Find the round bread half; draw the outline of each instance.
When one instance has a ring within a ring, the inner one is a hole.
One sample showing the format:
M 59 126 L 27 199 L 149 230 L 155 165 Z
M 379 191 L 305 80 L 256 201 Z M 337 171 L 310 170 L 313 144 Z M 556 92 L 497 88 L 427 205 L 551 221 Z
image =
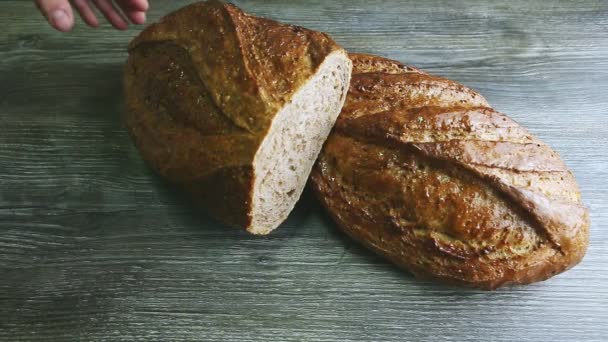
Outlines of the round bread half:
M 319 198 L 342 230 L 371 249 L 418 276 L 459 285 L 490 289 L 509 284 L 523 284 L 543 280 L 572 267 L 582 259 L 587 248 L 589 223 L 587 209 L 582 205 L 576 180 L 555 151 L 536 138 L 510 118 L 492 109 L 483 97 L 458 83 L 430 75 L 395 61 L 374 56 L 353 54 L 353 75 L 346 103 L 312 173 L 312 180 Z
M 352 65 L 345 51 L 325 34 L 245 14 L 235 6 L 216 1 L 209 1 L 190 5 L 171 14 L 145 29 L 129 46 L 129 57 L 125 70 L 125 87 L 127 107 L 127 126 L 143 158 L 162 176 L 186 189 L 213 216 L 226 223 L 242 227 L 255 234 L 267 234 L 285 220 L 301 194 L 315 160 L 344 103 L 351 73 Z

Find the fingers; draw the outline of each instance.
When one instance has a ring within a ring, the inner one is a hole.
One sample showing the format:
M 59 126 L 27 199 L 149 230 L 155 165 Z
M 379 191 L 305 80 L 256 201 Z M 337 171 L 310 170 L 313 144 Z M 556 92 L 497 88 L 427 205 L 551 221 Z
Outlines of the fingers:
M 146 13 L 144 12 L 137 11 L 135 12 L 129 12 L 128 11 L 127 16 L 131 21 L 131 22 L 137 25 L 140 25 L 145 23 L 146 19 Z
M 56 29 L 60 31 L 65 32 L 71 30 L 74 24 L 74 20 L 72 10 L 68 0 L 36 0 L 36 4 L 40 10 L 47 19 L 50 25 Z
M 99 26 L 99 22 L 95 13 L 90 3 L 92 1 L 99 10 L 110 23 L 117 29 L 124 30 L 128 27 L 128 22 L 125 16 L 134 24 L 144 24 L 146 20 L 146 12 L 149 8 L 149 4 L 147 0 L 116 0 L 116 5 L 112 0 L 71 0 L 72 3 L 79 13 L 85 23 L 91 27 L 95 27 Z M 52 26 L 56 29 L 63 32 L 71 30 L 74 24 L 74 17 L 69 0 L 36 0 L 36 4 Z M 123 11 L 118 11 L 117 4 L 121 9 Z
M 111 0 L 94 0 L 94 2 L 97 7 L 102 13 L 107 20 L 117 29 L 124 30 L 128 28 L 128 22 L 118 10 L 114 4 Z
M 147 0 L 116 0 L 116 3 L 120 6 L 124 13 L 131 22 L 135 24 L 144 24 L 146 19 L 146 14 L 145 12 L 149 9 L 149 5 Z
M 149 8 L 149 4 L 147 0 L 117 0 L 116 2 L 119 4 L 122 9 L 126 11 L 130 10 L 142 12 L 146 12 Z
M 134 24 L 144 24 L 146 19 L 146 15 L 145 11 L 148 9 L 149 5 L 147 0 L 119 0 L 115 2 L 121 7 L 124 16 L 117 10 L 115 5 L 109 0 L 102 0 L 100 1 L 95 1 L 95 3 L 99 9 L 113 26 L 120 29 L 124 29 L 128 26 L 128 22 L 125 20 L 124 15 Z M 90 4 L 90 0 L 72 0 L 72 2 L 77 9 L 84 21 L 91 27 L 97 27 L 99 24 L 98 20 Z
M 73 0 L 72 3 L 76 8 L 84 22 L 88 25 L 92 27 L 99 27 L 99 22 L 93 10 L 90 5 L 88 0 Z

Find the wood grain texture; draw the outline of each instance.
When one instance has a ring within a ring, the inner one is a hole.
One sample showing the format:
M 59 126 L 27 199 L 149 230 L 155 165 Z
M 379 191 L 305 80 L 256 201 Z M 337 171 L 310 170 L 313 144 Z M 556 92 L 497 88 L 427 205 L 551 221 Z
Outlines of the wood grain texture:
M 29 1 L 0 1 L 0 341 L 137 340 L 342 341 L 346 340 L 485 341 L 605 341 L 608 335 L 608 135 L 608 3 L 604 1 L 377 1 L 236 1 L 246 11 L 328 32 L 348 49 L 397 59 L 480 90 L 493 106 L 511 116 L 558 151 L 576 175 L 591 216 L 591 244 L 585 260 L 573 270 L 542 283 L 490 292 L 457 289 L 415 280 L 341 235 L 308 192 L 284 226 L 263 239 L 220 226 L 189 206 L 187 200 L 153 175 L 142 163 L 121 122 L 122 99 L 121 78 L 127 43 L 141 28 L 115 33 L 107 24 L 95 32 L 80 25 L 70 34 L 51 32 Z M 149 18 L 154 20 L 187 1 L 154 1 Z

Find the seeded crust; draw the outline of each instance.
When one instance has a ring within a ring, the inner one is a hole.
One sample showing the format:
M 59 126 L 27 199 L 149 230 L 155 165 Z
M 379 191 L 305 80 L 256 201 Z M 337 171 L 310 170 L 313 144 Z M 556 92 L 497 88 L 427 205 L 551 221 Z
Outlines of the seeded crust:
M 577 264 L 583 257 L 587 248 L 589 223 L 587 209 L 582 205 L 576 180 L 556 152 L 508 117 L 492 109 L 482 96 L 458 83 L 430 75 L 392 60 L 369 55 L 351 54 L 354 70 L 346 103 L 312 173 L 312 181 L 318 197 L 341 229 L 355 239 L 415 275 L 457 285 L 489 289 L 511 284 L 524 284 L 544 280 Z
M 325 34 L 249 15 L 232 5 L 217 1 L 207 1 L 186 6 L 149 26 L 130 43 L 124 80 L 127 108 L 126 125 L 144 160 L 161 176 L 191 193 L 193 198 L 211 215 L 228 224 L 242 227 L 255 234 L 267 234 L 284 220 L 299 197 L 314 162 L 344 102 L 351 72 L 351 63 L 345 51 Z M 271 144 L 278 141 L 296 141 L 299 150 L 287 151 Z M 274 167 L 290 160 L 295 170 Z M 319 88 L 312 95 L 311 88 Z M 279 184 L 277 178 L 287 180 Z M 272 212 L 267 208 L 280 208 Z

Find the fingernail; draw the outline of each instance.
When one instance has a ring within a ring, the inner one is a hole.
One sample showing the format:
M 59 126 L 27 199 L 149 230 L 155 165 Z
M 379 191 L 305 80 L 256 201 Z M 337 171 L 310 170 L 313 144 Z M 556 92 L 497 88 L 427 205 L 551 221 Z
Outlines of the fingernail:
M 66 31 L 70 29 L 71 27 L 71 23 L 69 18 L 67 14 L 64 10 L 55 10 L 57 11 L 52 12 L 51 17 L 52 24 L 58 29 L 62 31 Z

